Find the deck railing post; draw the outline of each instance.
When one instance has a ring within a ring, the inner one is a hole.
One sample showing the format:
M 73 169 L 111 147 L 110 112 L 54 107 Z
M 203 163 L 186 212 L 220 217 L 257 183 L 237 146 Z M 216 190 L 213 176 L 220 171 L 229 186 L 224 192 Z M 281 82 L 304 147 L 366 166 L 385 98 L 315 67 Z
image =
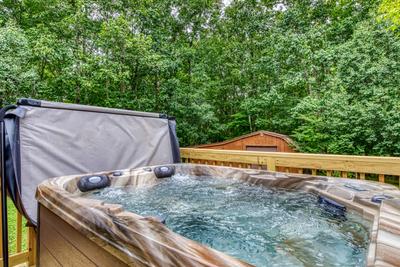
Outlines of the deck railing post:
M 16 240 L 16 252 L 18 253 L 22 251 L 22 215 L 18 212 L 17 211 L 16 226 L 16 235 L 17 233 Z
M 385 175 L 383 174 L 379 174 L 378 180 L 380 180 L 378 181 L 384 183 L 385 181 Z
M 33 227 L 29 227 L 28 230 L 28 262 L 29 266 L 31 266 L 35 264 L 36 258 L 36 233 Z
M 276 162 L 274 158 L 267 158 L 267 170 L 272 171 L 276 171 Z

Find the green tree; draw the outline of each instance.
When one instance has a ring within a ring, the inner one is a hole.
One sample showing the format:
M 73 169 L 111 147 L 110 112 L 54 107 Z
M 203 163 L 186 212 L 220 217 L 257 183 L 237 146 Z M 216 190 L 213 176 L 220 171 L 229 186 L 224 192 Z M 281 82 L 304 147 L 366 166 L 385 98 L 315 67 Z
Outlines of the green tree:
M 38 90 L 40 90 L 40 85 L 38 79 L 39 78 L 34 68 L 29 63 L 32 53 L 32 51 L 28 41 L 22 30 L 12 23 L 9 23 L 0 29 L 0 95 L 2 96 L 0 99 L 1 104 L 4 105 L 7 103 L 15 102 L 15 95 L 36 95 Z
M 379 7 L 380 18 L 389 22 L 389 27 L 393 30 L 397 30 L 400 25 L 400 0 L 382 0 L 382 1 Z
M 33 0 L 17 1 L 5 0 L 0 2 L 0 96 L 2 104 L 15 101 L 17 97 L 32 97 L 51 100 L 167 113 L 176 117 L 178 122 L 178 133 L 182 146 L 219 141 L 260 129 L 274 131 L 290 135 L 299 143 L 302 151 L 313 152 L 388 155 L 400 155 L 399 125 L 400 43 L 398 32 L 398 1 L 374 0 L 280 0 L 246 1 L 196 0 L 192 1 L 174 0 L 117 0 L 113 1 L 99 0 Z

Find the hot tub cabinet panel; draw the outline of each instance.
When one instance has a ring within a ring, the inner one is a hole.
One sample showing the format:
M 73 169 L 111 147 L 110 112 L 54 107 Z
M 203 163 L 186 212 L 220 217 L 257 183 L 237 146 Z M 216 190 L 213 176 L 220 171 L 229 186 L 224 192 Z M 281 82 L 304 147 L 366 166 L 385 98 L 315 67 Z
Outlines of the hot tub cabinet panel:
M 86 197 L 77 187 L 77 181 L 84 175 L 74 175 L 47 180 L 38 187 L 37 198 L 40 204 L 39 229 L 39 266 L 144 266 L 181 267 L 204 266 L 239 267 L 251 265 L 191 240 L 173 232 L 154 218 L 141 216 L 124 210 L 121 206 Z M 400 266 L 400 191 L 394 186 L 373 182 L 347 179 L 267 172 L 262 170 L 254 170 L 212 166 L 185 164 L 171 165 L 177 173 L 192 175 L 202 175 L 240 180 L 256 185 L 304 190 L 319 195 L 357 212 L 373 222 L 367 261 L 367 266 Z M 153 171 L 155 167 L 124 170 L 115 177 L 112 172 L 97 173 L 109 176 L 112 186 L 139 186 L 156 184 L 158 180 Z M 371 202 L 372 197 L 377 195 L 392 196 L 391 200 L 384 200 L 382 204 Z
M 40 241 L 39 251 L 40 267 L 67 266 L 114 266 L 112 267 L 126 266 L 126 264 L 116 257 L 106 251 L 96 243 L 92 241 L 45 207 L 41 205 L 39 206 L 40 222 L 39 243 Z

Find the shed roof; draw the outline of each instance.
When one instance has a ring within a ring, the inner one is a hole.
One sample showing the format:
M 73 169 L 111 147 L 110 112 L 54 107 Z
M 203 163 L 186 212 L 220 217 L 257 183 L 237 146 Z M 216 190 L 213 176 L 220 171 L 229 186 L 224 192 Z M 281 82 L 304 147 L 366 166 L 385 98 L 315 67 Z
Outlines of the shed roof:
M 245 139 L 253 136 L 260 135 L 266 135 L 275 137 L 283 140 L 289 144 L 294 147 L 296 147 L 295 143 L 290 137 L 286 135 L 268 131 L 263 130 L 259 130 L 261 131 L 258 131 L 247 134 L 224 141 L 215 143 L 198 145 L 194 147 L 200 148 L 204 148 L 208 147 L 213 146 L 223 145 L 235 142 L 239 140 Z

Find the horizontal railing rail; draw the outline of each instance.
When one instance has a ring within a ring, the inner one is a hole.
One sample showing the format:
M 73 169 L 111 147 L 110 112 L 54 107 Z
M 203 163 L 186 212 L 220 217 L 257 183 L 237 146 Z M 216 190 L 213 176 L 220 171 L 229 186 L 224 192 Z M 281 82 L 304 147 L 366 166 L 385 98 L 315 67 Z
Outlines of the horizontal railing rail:
M 228 150 L 202 149 L 190 148 L 181 148 L 181 157 L 183 162 L 190 163 L 198 163 L 203 164 L 229 166 L 245 168 L 253 168 L 266 169 L 272 171 L 278 171 L 302 173 L 309 173 L 315 175 L 337 176 L 345 178 L 370 179 L 376 178 L 380 182 L 389 182 L 399 184 L 400 166 L 400 158 L 396 157 L 355 156 L 345 155 L 318 154 L 296 153 L 270 152 L 256 152 L 250 151 Z

